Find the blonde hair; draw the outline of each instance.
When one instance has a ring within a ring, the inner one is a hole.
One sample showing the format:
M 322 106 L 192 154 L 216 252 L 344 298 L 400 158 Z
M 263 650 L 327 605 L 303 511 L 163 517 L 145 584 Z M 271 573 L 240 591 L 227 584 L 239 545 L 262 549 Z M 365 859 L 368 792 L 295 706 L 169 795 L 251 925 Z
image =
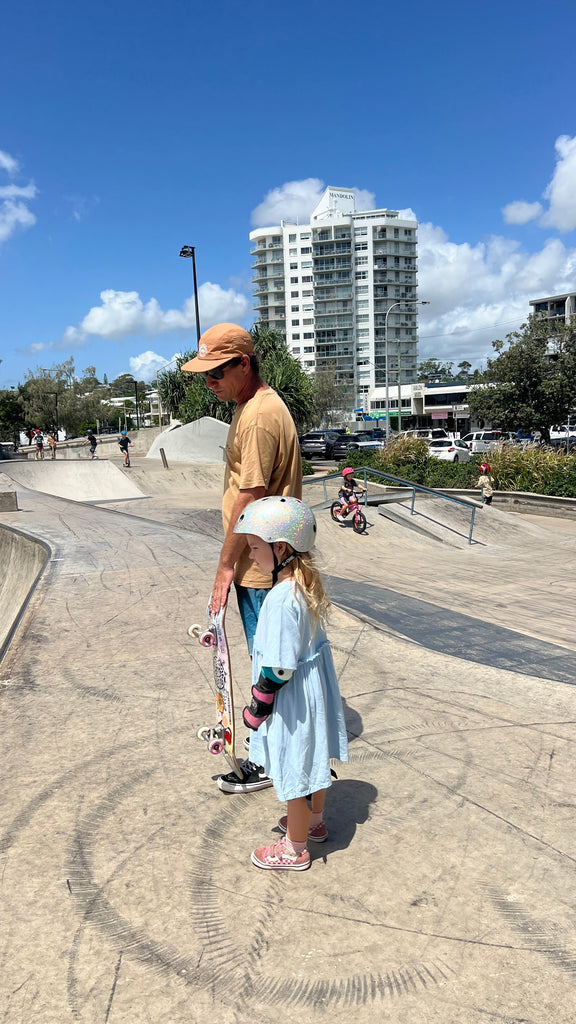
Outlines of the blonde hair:
M 319 570 L 310 552 L 303 553 L 293 552 L 296 556 L 290 567 L 297 591 L 311 614 L 313 631 L 315 631 L 318 625 L 323 625 L 326 621 L 331 602 L 326 594 Z

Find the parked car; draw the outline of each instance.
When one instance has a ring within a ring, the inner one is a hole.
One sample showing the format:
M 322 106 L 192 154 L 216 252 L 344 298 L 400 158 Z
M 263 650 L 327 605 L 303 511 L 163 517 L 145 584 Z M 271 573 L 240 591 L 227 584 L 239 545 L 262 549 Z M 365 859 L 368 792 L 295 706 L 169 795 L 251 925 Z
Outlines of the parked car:
M 449 432 L 442 428 L 419 428 L 404 431 L 399 434 L 400 437 L 405 438 L 413 438 L 426 440 L 430 440 L 444 438 L 450 438 Z
M 323 458 L 328 459 L 332 457 L 332 448 L 335 441 L 341 436 L 339 430 L 318 430 L 309 432 L 300 439 L 300 447 L 302 455 L 308 458 Z
M 429 443 L 429 451 L 430 455 L 441 460 L 455 463 L 462 462 L 469 462 L 471 457 L 471 453 L 467 444 L 462 440 L 454 440 L 447 438 L 441 438 L 439 439 L 432 439 Z
M 348 451 L 359 450 L 383 450 L 386 445 L 385 439 L 368 439 L 360 438 L 351 442 L 348 446 Z
M 352 444 L 360 439 L 360 435 L 354 433 L 340 435 L 334 442 L 331 449 L 331 457 L 337 461 L 343 458 Z
M 472 454 L 489 452 L 498 444 L 508 440 L 516 435 L 507 434 L 499 430 L 481 430 L 466 434 L 461 440 L 467 445 Z

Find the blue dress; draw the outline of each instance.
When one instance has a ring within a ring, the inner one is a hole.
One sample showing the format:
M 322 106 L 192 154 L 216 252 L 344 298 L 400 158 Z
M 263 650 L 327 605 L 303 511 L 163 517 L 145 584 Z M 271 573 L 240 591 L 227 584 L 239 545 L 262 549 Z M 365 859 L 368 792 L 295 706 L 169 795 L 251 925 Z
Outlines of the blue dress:
M 330 647 L 325 632 L 319 625 L 312 634 L 310 613 L 297 591 L 292 580 L 285 580 L 273 587 L 265 599 L 259 615 L 253 647 L 253 683 L 257 682 L 262 667 L 291 669 L 295 674 L 276 692 L 273 712 L 256 733 L 251 735 L 250 760 L 264 766 L 267 775 L 272 779 L 279 799 L 285 802 L 331 786 L 330 758 L 348 761 L 348 749 L 343 709 Z

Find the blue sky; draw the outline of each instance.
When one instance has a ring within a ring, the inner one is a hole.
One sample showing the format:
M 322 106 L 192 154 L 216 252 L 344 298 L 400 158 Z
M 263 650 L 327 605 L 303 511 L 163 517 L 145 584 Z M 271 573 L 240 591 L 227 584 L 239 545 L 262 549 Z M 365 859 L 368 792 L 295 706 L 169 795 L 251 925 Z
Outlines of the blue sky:
M 16 385 L 30 368 L 51 366 L 73 356 L 78 372 L 93 364 L 99 376 L 131 372 L 147 379 L 176 353 L 196 344 L 191 261 L 178 258 L 182 244 L 195 245 L 202 328 L 220 320 L 252 323 L 249 231 L 255 226 L 310 212 L 325 184 L 358 188 L 371 206 L 413 211 L 420 223 L 420 297 L 429 301 L 420 319 L 420 356 L 483 364 L 493 340 L 518 327 L 528 311 L 528 299 L 576 288 L 576 75 L 572 53 L 576 16 L 573 0 L 547 5 L 529 0 L 469 5 L 454 2 L 354 5 L 296 0 L 289 5 L 221 0 L 203 6 L 184 0 L 101 0 L 99 4 L 21 0 L 3 11 L 0 75 L 0 388 Z

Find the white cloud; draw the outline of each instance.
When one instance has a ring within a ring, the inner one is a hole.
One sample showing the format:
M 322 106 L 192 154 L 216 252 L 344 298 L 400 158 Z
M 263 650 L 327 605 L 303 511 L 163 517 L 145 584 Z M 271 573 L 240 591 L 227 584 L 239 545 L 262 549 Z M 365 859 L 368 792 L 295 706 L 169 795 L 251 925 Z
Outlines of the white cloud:
M 0 186 L 0 244 L 10 238 L 18 228 L 26 229 L 36 224 L 36 218 L 23 200 L 35 198 L 37 190 L 32 183 L 26 186 L 20 186 L 12 184 Z M 0 150 L 0 169 L 8 173 L 11 177 L 18 172 L 19 166 L 18 162 L 6 152 Z
M 33 226 L 36 222 L 36 218 L 24 203 L 16 203 L 12 199 L 8 199 L 0 204 L 0 243 L 5 241 L 20 227 L 25 229 Z
M 252 211 L 251 220 L 254 227 L 262 227 L 278 225 L 282 219 L 291 222 L 308 221 L 312 212 L 325 190 L 326 186 L 323 180 L 316 178 L 309 178 L 301 180 L 287 182 L 280 186 L 269 191 L 261 204 Z M 354 188 L 356 210 L 370 210 L 375 208 L 375 194 L 366 190 Z
M 556 140 L 557 161 L 553 176 L 543 196 L 550 201 L 549 209 L 544 215 L 541 222 L 544 226 L 554 227 L 563 232 L 570 231 L 576 227 L 576 137 L 572 138 L 564 134 Z
M 187 299 L 181 309 L 162 310 L 157 300 L 153 297 L 145 304 L 136 291 L 128 292 L 108 289 L 101 292 L 102 304 L 89 310 L 78 327 L 69 326 L 64 333 L 60 347 L 80 347 L 88 335 L 114 340 L 135 336 L 151 336 L 171 332 L 195 332 L 196 326 L 194 297 Z M 249 314 L 250 304 L 248 297 L 231 289 L 225 290 L 216 284 L 205 282 L 198 290 L 198 301 L 202 331 L 219 322 L 242 322 Z
M 432 304 L 420 309 L 419 360 L 434 356 L 447 360 L 479 362 L 492 354 L 491 342 L 518 328 L 529 317 L 529 300 L 573 289 L 576 276 L 576 248 L 568 248 L 558 239 L 548 239 L 540 251 L 533 253 L 523 251 L 519 242 L 496 235 L 476 245 L 453 243 L 442 229 L 432 224 L 421 224 L 419 230 L 419 296 Z
M 529 203 L 524 201 L 518 200 L 510 203 L 505 206 L 502 211 L 505 223 L 517 225 L 523 225 L 537 218 L 541 214 L 543 209 L 540 202 Z
M 19 168 L 19 164 L 11 155 L 4 151 L 0 150 L 0 169 L 7 171 L 11 175 L 15 174 Z
M 131 373 L 139 380 L 143 380 L 149 382 L 155 379 L 156 373 L 174 361 L 180 353 L 176 353 L 169 362 L 165 357 L 149 350 L 133 357 L 130 357 L 129 362 Z
M 325 188 L 324 182 L 317 178 L 310 178 L 302 180 L 289 182 L 269 191 L 261 204 L 252 211 L 251 220 L 254 227 L 262 227 L 279 224 L 282 219 L 294 222 L 298 220 L 307 221 L 312 211 L 318 202 Z

